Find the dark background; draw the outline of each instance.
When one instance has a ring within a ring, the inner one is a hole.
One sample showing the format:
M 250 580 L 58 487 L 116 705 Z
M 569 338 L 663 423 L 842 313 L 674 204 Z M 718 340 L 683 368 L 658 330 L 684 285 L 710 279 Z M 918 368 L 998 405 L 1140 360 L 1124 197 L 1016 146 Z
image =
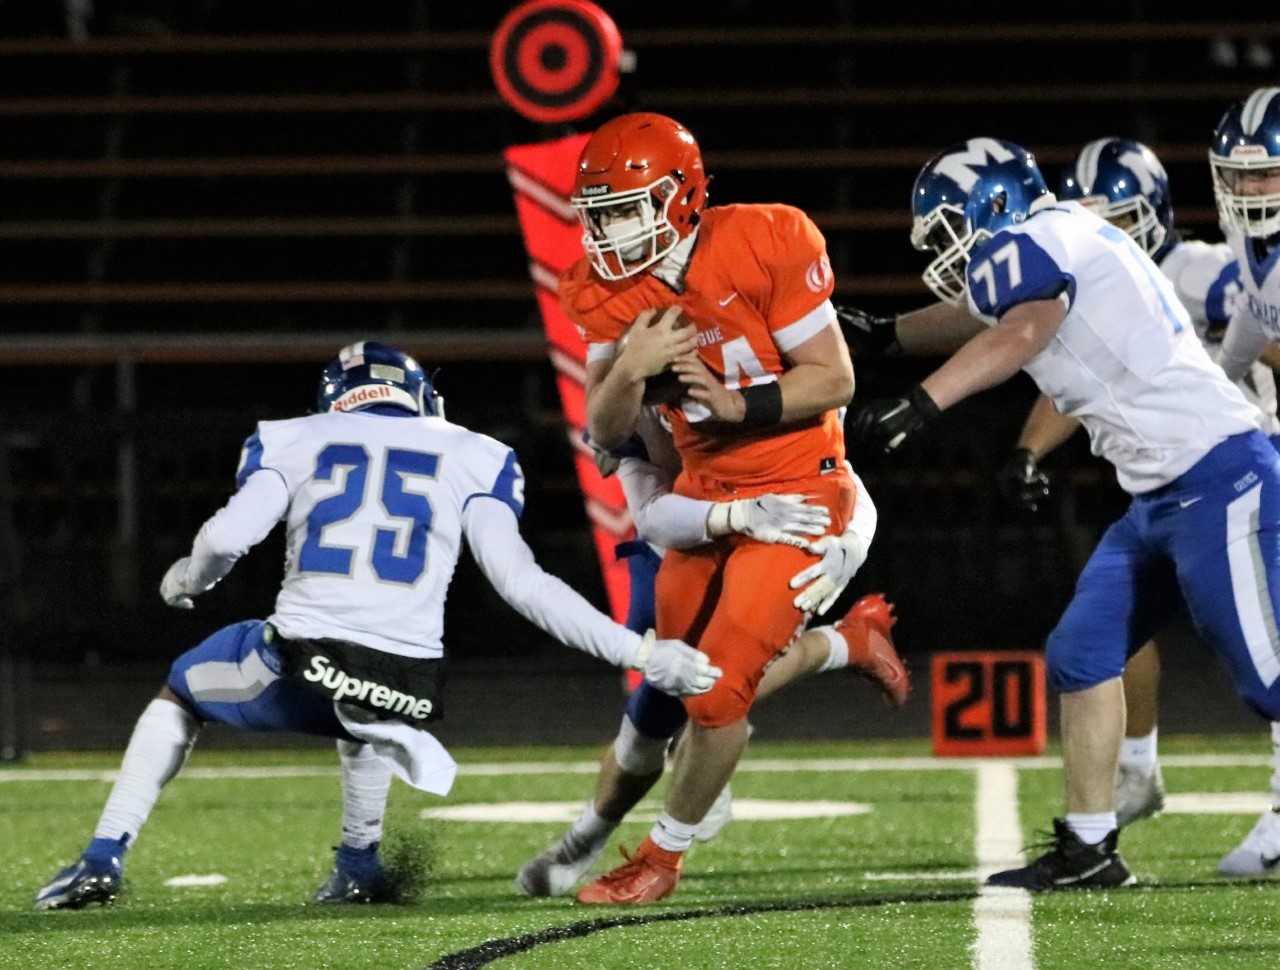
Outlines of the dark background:
M 506 3 L 113 2 L 0 4 L 0 590 L 5 650 L 31 671 L 20 691 L 36 748 L 118 744 L 172 658 L 226 621 L 269 614 L 279 578 L 283 542 L 273 535 L 189 615 L 165 609 L 154 592 L 162 573 L 229 493 L 240 444 L 256 422 L 307 410 L 322 359 L 358 333 L 441 332 L 440 380 L 451 418 L 514 446 L 529 477 L 524 531 L 543 564 L 603 606 L 604 598 L 541 330 L 499 151 L 567 131 L 524 121 L 501 103 L 489 80 L 486 45 Z M 1205 153 L 1214 123 L 1229 103 L 1276 79 L 1280 24 L 1256 22 L 1257 4 L 1214 4 L 1211 22 L 1163 20 L 1164 4 L 1057 5 L 647 2 L 607 4 L 638 62 L 613 103 L 581 128 L 625 109 L 657 110 L 680 118 L 700 139 L 718 202 L 786 201 L 809 210 L 827 235 L 840 300 L 888 313 L 929 302 L 907 234 L 910 181 L 927 157 L 958 139 L 988 134 L 1035 150 L 1051 184 L 1085 141 L 1115 133 L 1150 143 L 1169 169 L 1178 221 L 1190 235 L 1218 238 Z M 992 485 L 1035 392 L 1022 376 L 950 412 L 928 438 L 891 462 L 853 455 L 881 510 L 880 534 L 870 560 L 836 611 L 870 588 L 887 590 L 899 606 L 898 640 L 923 682 L 931 650 L 1039 646 L 1099 533 L 1125 504 L 1112 475 L 1077 439 L 1050 460 L 1056 498 L 1038 517 L 1010 511 Z M 618 716 L 617 678 L 599 664 L 555 646 L 501 603 L 464 556 L 447 605 L 447 644 L 456 666 L 447 738 L 489 742 L 590 739 L 607 734 Z M 799 688 L 758 716 L 773 736 L 923 733 L 927 691 L 894 717 L 845 677 L 826 677 Z M 1250 726 L 1184 630 L 1167 656 L 1169 726 Z M 859 364 L 858 398 L 898 391 L 927 372 L 928 362 Z M 318 335 L 320 351 L 244 353 L 254 339 Z M 193 336 L 203 336 L 237 361 L 184 363 Z M 140 338 L 174 338 L 172 360 L 136 352 Z M 534 350 L 507 360 L 495 348 L 514 335 Z

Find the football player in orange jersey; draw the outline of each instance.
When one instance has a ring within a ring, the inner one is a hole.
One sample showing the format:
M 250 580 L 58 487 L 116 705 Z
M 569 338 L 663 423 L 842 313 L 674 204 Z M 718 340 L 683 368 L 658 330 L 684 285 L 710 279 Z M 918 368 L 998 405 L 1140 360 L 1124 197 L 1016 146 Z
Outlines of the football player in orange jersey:
M 804 494 L 830 511 L 832 535 L 843 531 L 856 503 L 837 412 L 852 397 L 854 372 L 829 299 L 834 283 L 822 235 L 802 211 L 783 205 L 745 205 L 705 208 L 707 181 L 697 143 L 687 129 L 664 115 L 624 114 L 599 128 L 581 152 L 572 203 L 583 221 L 585 256 L 560 279 L 561 304 L 588 342 L 587 403 L 590 436 L 604 448 L 620 446 L 635 429 L 647 380 L 670 368 L 687 388 L 684 401 L 665 410 L 683 466 L 676 493 L 713 502 L 773 493 Z M 658 633 L 694 642 L 725 672 L 714 690 L 686 707 L 690 721 L 684 756 L 678 759 L 664 809 L 651 832 L 625 864 L 585 887 L 577 897 L 586 903 L 645 903 L 671 894 L 695 829 L 731 775 L 747 740 L 746 716 L 766 667 L 808 619 L 794 604 L 788 581 L 811 560 L 804 550 L 729 536 L 693 550 L 667 552 L 656 580 Z M 889 605 L 882 606 L 853 636 L 889 638 Z M 634 325 L 644 327 L 648 354 L 618 354 L 619 342 Z

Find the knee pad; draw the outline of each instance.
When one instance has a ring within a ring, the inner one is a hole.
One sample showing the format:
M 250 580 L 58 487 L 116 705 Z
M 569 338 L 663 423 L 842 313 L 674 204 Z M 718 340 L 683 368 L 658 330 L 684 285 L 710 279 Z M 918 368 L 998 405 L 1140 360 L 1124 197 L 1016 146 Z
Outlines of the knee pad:
M 708 693 L 684 698 L 684 705 L 690 720 L 702 727 L 722 727 L 736 722 L 745 718 L 754 699 L 755 691 L 738 684 L 726 684 L 727 672 Z
M 631 775 L 648 775 L 661 772 L 664 766 L 666 748 L 669 737 L 653 738 L 641 733 L 632 722 L 628 714 L 623 716 L 619 732 L 613 744 L 615 760 L 622 771 Z
M 648 738 L 665 740 L 671 738 L 688 719 L 681 700 L 658 690 L 646 681 L 642 681 L 639 687 L 631 694 L 626 707 L 626 714 L 635 729 Z

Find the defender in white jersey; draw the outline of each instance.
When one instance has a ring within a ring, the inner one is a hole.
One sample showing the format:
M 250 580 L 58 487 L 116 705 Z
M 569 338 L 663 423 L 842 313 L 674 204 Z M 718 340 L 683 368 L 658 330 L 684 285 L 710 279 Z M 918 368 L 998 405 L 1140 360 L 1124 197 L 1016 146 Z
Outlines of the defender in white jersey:
M 1233 379 L 1249 372 L 1259 357 L 1274 353 L 1274 344 L 1280 337 L 1280 87 L 1267 87 L 1254 90 L 1247 99 L 1232 106 L 1222 117 L 1214 133 L 1209 159 L 1220 223 L 1240 268 L 1241 293 L 1224 339 L 1220 363 Z M 1271 781 L 1273 809 L 1263 814 L 1238 848 L 1221 860 L 1219 871 L 1231 876 L 1257 876 L 1276 872 L 1280 856 L 1280 725 L 1273 724 L 1274 772 Z
M 441 716 L 443 604 L 464 536 L 481 570 L 509 604 L 558 640 L 617 665 L 643 670 L 650 682 L 676 695 L 706 692 L 720 675 L 703 654 L 677 641 L 655 641 L 612 622 L 559 580 L 538 568 L 516 525 L 523 508 L 523 476 L 511 448 L 444 420 L 442 405 L 420 365 L 398 350 L 370 341 L 347 346 L 322 374 L 317 414 L 287 421 L 263 422 L 246 443 L 237 475 L 238 492 L 199 530 L 190 555 L 173 564 L 161 583 L 161 596 L 172 606 L 190 609 L 193 597 L 208 591 L 283 518 L 288 530 L 285 577 L 272 617 L 225 627 L 176 660 L 165 685 L 139 720 L 92 840 L 78 861 L 57 874 L 36 896 L 37 909 L 62 909 L 112 901 L 119 890 L 123 860 L 165 784 L 178 772 L 204 721 L 217 721 L 252 730 L 291 730 L 333 737 L 341 760 L 344 813 L 335 869 L 313 898 L 318 902 L 380 901 L 392 892 L 377 853 L 392 774 L 423 790 L 447 795 L 457 766 L 424 726 Z
M 1169 183 L 1163 166 L 1152 150 L 1135 140 L 1112 137 L 1099 139 L 1084 146 L 1074 164 L 1064 171 L 1057 198 L 1076 200 L 1133 237 L 1167 277 L 1190 317 L 1198 337 L 1212 356 L 1216 356 L 1240 289 L 1239 267 L 1228 245 L 1183 239 L 1175 228 Z M 1119 827 L 1161 811 L 1166 796 L 1157 753 L 1157 721 L 1160 668 L 1157 637 L 1135 652 L 1126 665 L 1123 677 L 1126 706 L 1126 730 L 1119 757 L 1116 804 Z M 1079 420 L 1056 413 L 1049 398 L 1041 396 L 1030 411 L 1014 450 L 997 477 L 1002 491 L 1013 503 L 1032 510 L 1049 494 L 1049 479 L 1038 466 L 1041 459 L 1068 439 L 1079 428 Z M 1276 415 L 1276 386 L 1272 369 L 1259 360 L 1237 384 L 1243 395 L 1261 411 L 1264 431 L 1275 444 L 1280 425 Z
M 1114 464 L 1119 482 L 1134 497 L 1127 514 L 1109 528 L 1081 574 L 1074 597 L 1048 641 L 1045 657 L 1052 684 L 1061 693 L 1067 790 L 1067 818 L 1054 820 L 1054 848 L 1025 867 L 995 874 L 988 883 L 1035 890 L 1121 886 L 1133 880 L 1118 852 L 1113 783 L 1125 719 L 1120 676 L 1128 656 L 1169 620 L 1181 598 L 1250 706 L 1271 717 L 1280 715 L 1280 645 L 1275 642 L 1274 608 L 1280 595 L 1280 458 L 1260 430 L 1260 415 L 1209 358 L 1169 282 L 1130 236 L 1075 202 L 1056 203 L 1028 151 L 1007 142 L 977 137 L 930 160 L 913 186 L 913 243 L 936 254 L 924 277 L 939 298 L 959 303 L 988 326 L 904 398 L 872 402 L 855 418 L 855 434 L 891 453 L 946 408 L 1025 369 L 1060 412 L 1081 418 L 1095 452 Z

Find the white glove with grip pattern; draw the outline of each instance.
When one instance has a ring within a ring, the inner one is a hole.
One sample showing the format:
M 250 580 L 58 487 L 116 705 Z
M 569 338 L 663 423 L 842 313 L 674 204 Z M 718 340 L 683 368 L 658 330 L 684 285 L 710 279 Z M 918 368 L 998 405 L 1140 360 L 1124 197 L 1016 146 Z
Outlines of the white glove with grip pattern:
M 827 536 L 808 544 L 807 548 L 821 559 L 796 574 L 788 585 L 793 589 L 805 587 L 793 600 L 795 607 L 806 613 L 824 615 L 839 597 L 866 559 L 872 540 L 849 530 L 839 536 Z
M 787 545 L 806 550 L 811 548 L 807 536 L 822 536 L 830 526 L 830 512 L 825 506 L 809 503 L 802 494 L 765 494 L 755 497 L 713 504 L 707 519 L 707 534 L 713 538 L 737 532 L 762 542 Z
M 190 557 L 183 557 L 173 563 L 166 572 L 160 584 L 160 595 L 167 605 L 174 608 L 189 610 L 194 608 L 194 603 L 190 591 L 186 585 Z
M 655 640 L 655 631 L 649 630 L 644 636 L 633 665 L 637 669 L 642 671 L 647 681 L 661 691 L 673 696 L 701 695 L 711 690 L 723 671 L 712 665 L 708 656 L 679 640 Z

